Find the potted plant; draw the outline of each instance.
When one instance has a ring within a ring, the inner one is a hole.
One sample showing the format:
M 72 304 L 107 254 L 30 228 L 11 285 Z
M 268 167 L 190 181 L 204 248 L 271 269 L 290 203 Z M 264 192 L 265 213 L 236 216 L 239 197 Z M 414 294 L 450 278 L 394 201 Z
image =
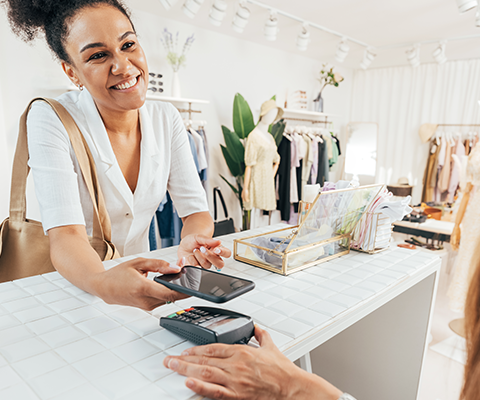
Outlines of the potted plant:
M 225 145 L 220 144 L 221 150 L 228 168 L 235 179 L 235 184 L 230 183 L 221 173 L 220 176 L 229 186 L 235 194 L 238 199 L 243 212 L 242 223 L 242 229 L 247 230 L 250 226 L 250 210 L 244 210 L 241 194 L 243 189 L 245 166 L 244 162 L 245 146 L 246 140 L 249 134 L 256 126 L 250 107 L 241 94 L 237 93 L 234 98 L 233 111 L 233 131 L 222 124 L 222 130 L 225 142 Z M 282 138 L 283 132 L 285 128 L 285 122 L 281 120 L 271 125 L 269 131 L 273 136 L 278 146 Z
M 329 70 L 327 64 L 324 64 L 320 73 L 320 78 L 318 78 L 321 85 L 320 91 L 317 97 L 314 101 L 315 105 L 315 111 L 323 113 L 324 109 L 323 99 L 322 96 L 322 92 L 327 85 L 331 85 L 337 87 L 340 85 L 338 84 L 344 80 L 341 74 L 334 72 L 333 67 L 332 66 Z

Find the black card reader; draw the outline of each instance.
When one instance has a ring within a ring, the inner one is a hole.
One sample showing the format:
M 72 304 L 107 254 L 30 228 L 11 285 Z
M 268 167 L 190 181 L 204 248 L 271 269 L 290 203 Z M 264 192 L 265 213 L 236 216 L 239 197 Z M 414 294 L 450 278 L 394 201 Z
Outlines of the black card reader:
M 254 334 L 254 324 L 251 317 L 232 311 L 218 308 L 208 307 L 193 307 L 179 311 L 168 316 L 160 318 L 160 326 L 198 345 L 203 345 L 213 343 L 238 344 L 247 344 Z

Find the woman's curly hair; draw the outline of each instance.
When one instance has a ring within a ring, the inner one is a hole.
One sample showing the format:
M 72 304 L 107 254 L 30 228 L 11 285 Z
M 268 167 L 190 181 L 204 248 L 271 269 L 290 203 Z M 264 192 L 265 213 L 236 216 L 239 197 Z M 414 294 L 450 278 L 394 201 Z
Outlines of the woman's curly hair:
M 105 4 L 116 8 L 126 16 L 132 24 L 129 12 L 120 0 L 0 0 L 0 3 L 6 7 L 9 21 L 13 32 L 23 40 L 27 42 L 31 41 L 41 34 L 45 34 L 46 40 L 49 47 L 58 59 L 70 63 L 71 61 L 65 49 L 65 42 L 69 33 L 68 24 L 71 18 L 75 16 L 78 11 L 86 7 L 93 7 Z

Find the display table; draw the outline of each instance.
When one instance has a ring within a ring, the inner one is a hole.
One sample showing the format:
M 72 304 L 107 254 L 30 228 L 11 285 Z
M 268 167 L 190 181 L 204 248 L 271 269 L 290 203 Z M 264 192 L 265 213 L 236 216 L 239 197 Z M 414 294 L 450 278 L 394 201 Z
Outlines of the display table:
M 223 272 L 254 280 L 256 289 L 222 306 L 251 315 L 258 324 L 269 331 L 278 347 L 293 361 L 298 359 L 303 368 L 317 372 L 360 400 L 403 400 L 416 398 L 433 304 L 440 261 L 437 256 L 416 250 L 395 249 L 374 255 L 353 252 L 343 257 L 285 277 L 228 259 Z M 0 284 L 0 399 L 56 399 L 89 399 L 180 400 L 199 397 L 184 386 L 184 378 L 163 367 L 163 359 L 168 355 L 177 355 L 193 345 L 160 327 L 158 318 L 192 305 L 206 305 L 204 300 L 190 298 L 147 312 L 134 308 L 108 304 L 72 285 L 57 272 Z M 139 255 L 176 262 L 176 248 L 169 248 Z M 232 248 L 234 238 L 279 228 L 276 226 L 221 237 L 224 246 Z M 108 269 L 134 256 L 103 263 Z
M 423 223 L 418 223 L 406 221 L 397 221 L 393 223 L 393 231 L 399 233 L 422 237 L 427 239 L 436 240 L 440 242 L 449 242 L 455 223 L 448 221 L 440 221 L 433 219 L 429 219 Z

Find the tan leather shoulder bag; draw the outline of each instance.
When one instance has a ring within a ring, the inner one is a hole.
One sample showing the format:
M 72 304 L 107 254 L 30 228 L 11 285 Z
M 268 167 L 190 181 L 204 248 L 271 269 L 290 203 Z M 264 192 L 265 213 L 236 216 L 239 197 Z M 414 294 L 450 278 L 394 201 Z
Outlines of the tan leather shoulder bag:
M 33 220 L 26 219 L 26 183 L 30 169 L 28 165 L 29 156 L 27 142 L 27 115 L 34 101 L 43 101 L 51 106 L 66 128 L 93 204 L 93 235 L 89 239 L 91 245 L 99 255 L 101 260 L 107 260 L 120 257 L 111 239 L 111 223 L 99 183 L 96 168 L 91 153 L 85 140 L 74 120 L 65 108 L 56 100 L 44 98 L 35 98 L 30 103 L 21 117 L 16 149 L 13 165 L 12 174 L 9 217 L 4 220 L 0 226 L 0 282 L 7 281 L 50 272 L 55 270 L 51 262 L 48 236 L 44 234 L 41 222 Z

